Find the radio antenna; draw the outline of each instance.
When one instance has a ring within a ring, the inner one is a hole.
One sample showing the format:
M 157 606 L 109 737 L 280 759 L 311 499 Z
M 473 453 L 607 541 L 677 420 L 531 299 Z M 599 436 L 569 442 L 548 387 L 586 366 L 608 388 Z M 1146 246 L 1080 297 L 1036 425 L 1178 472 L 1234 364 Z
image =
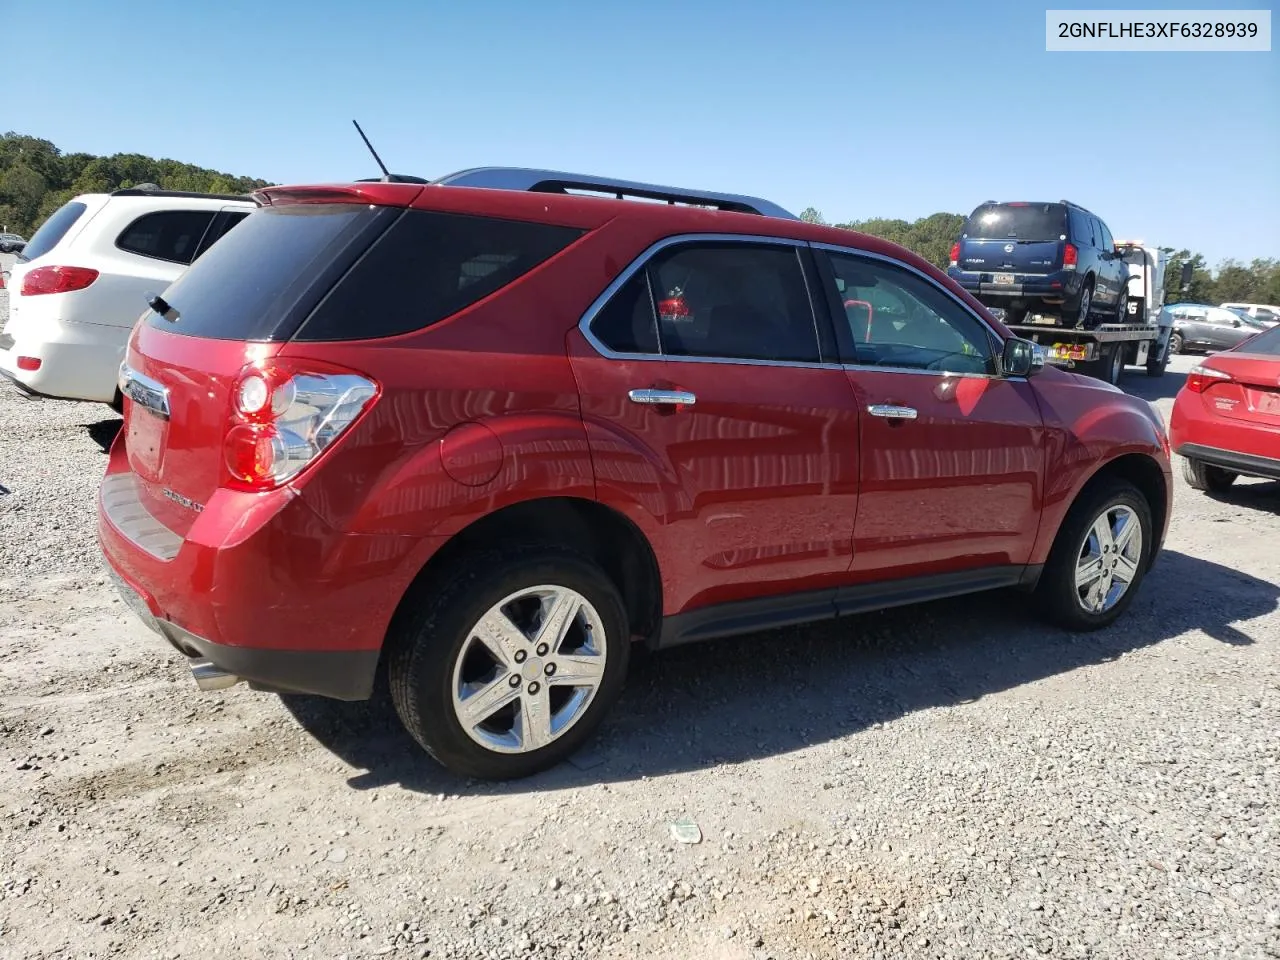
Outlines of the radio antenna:
M 392 182 L 392 176 L 390 172 L 379 156 L 357 121 L 353 119 L 353 124 L 383 174 L 383 182 Z

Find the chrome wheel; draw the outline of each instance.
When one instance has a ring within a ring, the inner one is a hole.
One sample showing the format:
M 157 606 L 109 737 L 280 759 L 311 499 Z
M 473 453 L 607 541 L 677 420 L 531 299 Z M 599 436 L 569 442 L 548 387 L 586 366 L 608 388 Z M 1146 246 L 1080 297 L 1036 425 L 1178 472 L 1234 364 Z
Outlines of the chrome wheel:
M 1075 577 L 1077 599 L 1081 607 L 1089 613 L 1102 613 L 1111 609 L 1121 600 L 1138 577 L 1143 548 L 1143 536 L 1141 522 L 1135 511 L 1125 504 L 1108 506 L 1096 519 L 1085 535 L 1078 554 Z
M 490 608 L 470 630 L 454 663 L 451 689 L 454 714 L 468 737 L 490 751 L 512 754 L 527 753 L 545 747 L 560 737 L 584 716 L 603 680 L 608 649 L 606 633 L 599 612 L 581 594 L 560 586 L 538 585 L 512 593 Z

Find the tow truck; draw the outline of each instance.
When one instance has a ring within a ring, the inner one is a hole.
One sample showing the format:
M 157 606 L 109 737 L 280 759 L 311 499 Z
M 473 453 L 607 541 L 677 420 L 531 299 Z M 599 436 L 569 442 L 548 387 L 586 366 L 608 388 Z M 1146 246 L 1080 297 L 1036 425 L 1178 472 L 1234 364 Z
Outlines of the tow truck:
M 1172 319 L 1162 311 L 1167 253 L 1159 248 L 1138 240 L 1115 244 L 1129 268 L 1127 323 L 1106 323 L 1087 329 L 1066 326 L 1062 317 L 1042 314 L 1029 315 L 1024 323 L 1008 326 L 1015 334 L 1045 346 L 1049 362 L 1116 384 L 1126 366 L 1143 366 L 1150 377 L 1162 377 L 1168 364 Z M 1183 264 L 1182 286 L 1189 284 L 1191 264 Z

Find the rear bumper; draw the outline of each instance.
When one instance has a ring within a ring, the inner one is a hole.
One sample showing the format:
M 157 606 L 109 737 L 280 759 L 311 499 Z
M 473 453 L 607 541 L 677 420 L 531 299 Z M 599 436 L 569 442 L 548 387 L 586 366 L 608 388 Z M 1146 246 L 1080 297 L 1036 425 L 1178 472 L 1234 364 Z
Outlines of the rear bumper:
M 1192 443 L 1186 443 L 1177 448 L 1176 452 L 1181 456 L 1239 474 L 1275 480 L 1280 480 L 1280 459 L 1219 449 Z
M 117 376 L 130 332 L 130 328 L 99 324 L 87 324 L 53 320 L 39 322 L 36 334 L 29 332 L 34 327 L 24 319 L 22 324 L 11 324 L 5 333 L 14 341 L 6 348 L 0 347 L 0 373 L 27 392 L 42 396 L 109 403 L 115 397 Z M 17 369 L 18 356 L 34 357 L 40 360 L 40 369 L 30 371 Z
M 1073 298 L 1080 293 L 1080 275 L 1074 271 L 1059 271 L 1049 274 L 1012 274 L 1013 282 L 1009 284 L 994 283 L 995 272 L 979 272 L 950 269 L 948 274 L 970 293 L 985 303 L 987 298 L 1000 303 L 1018 300 L 1044 302 L 1057 302 Z
M 247 682 L 251 688 L 273 692 L 311 694 L 347 701 L 368 699 L 371 694 L 379 656 L 378 650 L 287 650 L 230 646 L 213 642 L 198 636 L 169 621 L 155 618 L 142 594 L 111 568 L 112 579 L 123 600 L 149 626 L 195 666 L 202 661 L 212 665 L 230 681 L 241 680 Z
M 1271 425 L 1223 416 L 1208 410 L 1202 395 L 1189 392 L 1184 388 L 1177 396 L 1169 422 L 1170 443 L 1174 452 L 1188 459 L 1193 459 L 1237 473 L 1271 479 L 1280 479 L 1280 460 L 1275 456 L 1280 450 L 1280 425 Z
M 288 488 L 266 494 L 214 493 L 184 536 L 171 529 L 148 508 L 126 463 L 124 430 L 116 441 L 98 502 L 100 547 L 126 601 L 145 623 L 188 657 L 199 658 L 258 687 L 350 699 L 368 698 L 385 635 L 393 613 L 429 551 L 421 538 L 343 533 L 330 526 Z

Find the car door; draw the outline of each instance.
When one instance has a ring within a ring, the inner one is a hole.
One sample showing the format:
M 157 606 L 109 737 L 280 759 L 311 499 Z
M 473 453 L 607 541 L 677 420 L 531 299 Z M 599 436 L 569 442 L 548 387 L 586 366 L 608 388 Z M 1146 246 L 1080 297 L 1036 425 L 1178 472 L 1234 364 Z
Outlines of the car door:
M 569 348 L 595 468 L 598 499 L 630 516 L 654 544 L 663 572 L 664 613 L 674 615 L 692 606 L 834 588 L 848 573 L 857 498 L 859 413 L 854 394 L 839 363 L 825 310 L 816 315 L 808 293 L 813 266 L 805 244 L 755 242 L 730 237 L 668 241 L 616 281 L 570 337 Z M 821 339 L 816 322 L 828 325 Z
M 989 571 L 996 577 L 1016 576 L 1028 559 L 1038 531 L 1046 440 L 1036 393 L 1026 380 L 999 376 L 996 336 L 981 318 L 934 279 L 899 262 L 849 249 L 823 248 L 820 265 L 829 297 L 843 310 L 835 316 L 838 341 L 860 407 L 861 479 L 851 570 L 855 578 L 868 581 Z
M 1122 256 L 1116 251 L 1113 237 L 1106 224 L 1099 217 L 1097 221 L 1099 232 L 1099 254 L 1100 274 L 1105 275 L 1106 299 L 1102 301 L 1112 307 L 1112 317 L 1108 317 L 1106 322 L 1115 322 L 1115 314 L 1128 272 Z

